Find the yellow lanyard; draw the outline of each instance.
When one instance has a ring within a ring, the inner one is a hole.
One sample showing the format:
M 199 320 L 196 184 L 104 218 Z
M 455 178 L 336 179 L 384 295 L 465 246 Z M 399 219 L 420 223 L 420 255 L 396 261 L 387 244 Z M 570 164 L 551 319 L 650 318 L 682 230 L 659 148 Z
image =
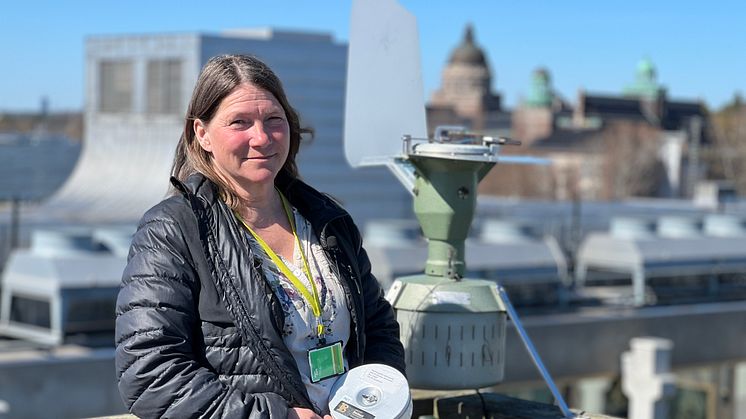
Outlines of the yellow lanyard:
M 234 212 L 235 216 L 239 219 L 265 252 L 271 259 L 284 275 L 302 295 L 310 305 L 317 323 L 317 333 L 320 340 L 323 340 L 324 328 L 322 321 L 321 310 L 321 305 L 318 291 L 310 271 L 309 265 L 296 232 L 294 217 L 286 198 L 278 191 L 282 201 L 284 209 L 288 218 L 295 241 L 297 243 L 303 262 L 304 272 L 309 280 L 312 290 L 312 294 L 271 248 L 266 243 L 260 236 L 255 233 L 238 213 Z

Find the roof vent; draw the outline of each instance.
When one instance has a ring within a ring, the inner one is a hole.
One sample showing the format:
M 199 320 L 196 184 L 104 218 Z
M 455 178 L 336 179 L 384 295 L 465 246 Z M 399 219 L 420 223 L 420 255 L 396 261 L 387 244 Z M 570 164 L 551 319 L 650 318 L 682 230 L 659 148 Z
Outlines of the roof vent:
M 706 235 L 721 237 L 739 237 L 746 236 L 746 222 L 743 218 L 732 215 L 720 214 L 708 214 L 704 220 L 704 231 Z
M 82 255 L 99 250 L 92 239 L 91 230 L 71 227 L 62 229 L 36 229 L 32 232 L 31 245 L 31 252 L 36 255 L 50 257 L 58 257 Z
M 658 236 L 670 238 L 690 238 L 702 236 L 702 221 L 697 218 L 685 216 L 670 215 L 672 216 L 663 216 L 659 218 L 657 225 Z
M 125 257 L 128 255 L 129 249 L 134 232 L 134 228 L 122 227 L 97 228 L 93 233 L 93 240 L 98 243 L 104 246 L 115 255 Z
M 370 221 L 366 224 L 364 236 L 366 243 L 382 247 L 390 247 L 409 246 L 421 240 L 422 237 L 419 225 L 415 220 L 400 220 L 388 219 L 386 220 L 376 220 Z
M 529 225 L 504 220 L 492 219 L 488 219 L 483 222 L 481 227 L 480 236 L 481 241 L 488 243 L 515 243 L 520 242 L 535 241 L 536 235 Z
M 620 217 L 612 217 L 610 224 L 610 233 L 613 237 L 628 239 L 636 239 L 653 238 L 655 235 L 655 221 L 648 219 L 622 216 Z

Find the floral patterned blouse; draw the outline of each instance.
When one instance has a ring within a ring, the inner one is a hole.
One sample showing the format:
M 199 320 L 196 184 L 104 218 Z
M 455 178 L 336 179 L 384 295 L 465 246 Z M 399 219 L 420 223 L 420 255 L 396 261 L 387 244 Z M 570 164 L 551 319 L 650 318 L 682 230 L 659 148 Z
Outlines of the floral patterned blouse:
M 316 320 L 310 305 L 302 295 L 280 270 L 252 236 L 247 233 L 252 249 L 260 259 L 264 278 L 269 283 L 280 302 L 285 315 L 283 337 L 298 366 L 303 382 L 316 410 L 323 414 L 329 414 L 328 401 L 331 389 L 337 377 L 331 377 L 312 384 L 310 380 L 310 367 L 308 361 L 308 350 L 316 348 L 318 344 L 318 338 L 316 334 Z M 335 273 L 308 221 L 293 207 L 293 213 L 298 236 L 302 250 L 305 255 L 319 295 L 322 309 L 322 318 L 327 343 L 342 342 L 343 354 L 350 335 L 350 315 L 345 296 L 338 277 Z M 310 284 L 305 273 L 303 261 L 297 241 L 294 247 L 293 260 L 289 261 L 282 256 L 278 256 L 301 282 L 311 291 Z M 344 368 L 348 369 L 347 359 Z

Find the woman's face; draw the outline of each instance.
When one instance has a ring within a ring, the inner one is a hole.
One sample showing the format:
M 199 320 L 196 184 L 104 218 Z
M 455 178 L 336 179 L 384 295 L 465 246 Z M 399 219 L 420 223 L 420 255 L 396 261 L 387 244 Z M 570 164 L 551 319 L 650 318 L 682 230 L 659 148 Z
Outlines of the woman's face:
M 222 100 L 212 120 L 208 124 L 198 119 L 194 123 L 194 130 L 201 147 L 212 154 L 215 168 L 237 186 L 245 191 L 250 191 L 254 185 L 264 183 L 272 184 L 275 177 L 285 163 L 289 148 L 289 125 L 284 110 L 278 101 L 270 92 L 250 84 L 241 84 Z

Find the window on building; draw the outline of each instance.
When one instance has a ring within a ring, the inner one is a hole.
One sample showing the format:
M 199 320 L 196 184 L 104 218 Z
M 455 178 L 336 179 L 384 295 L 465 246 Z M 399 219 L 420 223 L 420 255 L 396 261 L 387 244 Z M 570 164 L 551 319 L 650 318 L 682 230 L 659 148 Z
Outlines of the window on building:
M 174 114 L 180 112 L 182 99 L 180 94 L 181 86 L 182 61 L 175 59 L 166 59 L 164 60 L 150 60 L 147 64 L 147 110 L 149 113 L 164 114 Z
M 119 113 L 132 111 L 133 97 L 133 66 L 131 61 L 102 61 L 99 66 L 100 93 L 99 102 L 99 110 L 102 112 L 114 112 Z

